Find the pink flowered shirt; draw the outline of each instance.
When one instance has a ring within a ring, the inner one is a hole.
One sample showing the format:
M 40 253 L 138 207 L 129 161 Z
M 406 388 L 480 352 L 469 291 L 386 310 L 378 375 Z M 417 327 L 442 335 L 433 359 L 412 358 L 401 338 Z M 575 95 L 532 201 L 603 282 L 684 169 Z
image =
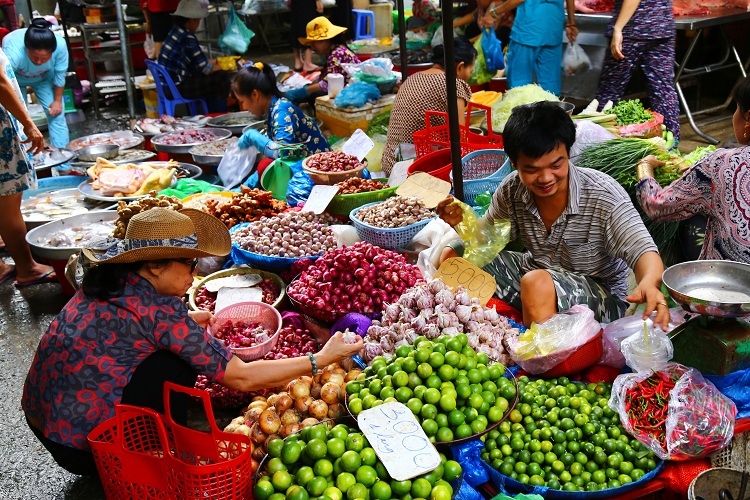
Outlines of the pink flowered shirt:
M 440 12 L 437 7 L 437 5 L 430 0 L 415 0 L 412 5 L 412 11 L 413 15 L 431 23 L 440 19 Z
M 702 159 L 686 171 L 681 178 L 662 189 L 654 178 L 646 178 L 638 183 L 636 191 L 639 202 L 648 216 L 655 221 L 672 221 L 683 220 L 698 214 L 708 217 L 705 240 L 699 259 L 726 260 L 750 263 L 750 146 L 737 149 L 720 149 Z
M 322 69 L 319 83 L 322 90 L 327 92 L 328 88 L 328 84 L 326 78 L 328 74 L 344 74 L 345 84 L 348 84 L 350 78 L 348 74 L 344 69 L 343 64 L 358 64 L 361 62 L 357 56 L 349 48 L 344 45 L 339 45 L 334 48 L 331 54 L 327 57 L 325 67 Z
M 31 420 L 38 421 L 45 436 L 56 443 L 79 449 L 88 449 L 87 435 L 100 423 L 114 416 L 114 405 L 120 403 L 124 388 L 141 362 L 159 349 L 169 350 L 191 365 L 198 373 L 218 382 L 222 381 L 231 352 L 189 317 L 186 305 L 178 298 L 158 294 L 148 281 L 132 273 L 128 277 L 122 296 L 105 301 L 92 300 L 79 291 L 65 306 L 42 337 L 24 385 L 22 407 Z

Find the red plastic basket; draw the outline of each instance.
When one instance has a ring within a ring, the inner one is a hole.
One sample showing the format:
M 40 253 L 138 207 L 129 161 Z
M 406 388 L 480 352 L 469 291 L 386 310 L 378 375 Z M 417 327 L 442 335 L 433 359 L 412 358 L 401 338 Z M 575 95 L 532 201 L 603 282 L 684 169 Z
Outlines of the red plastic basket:
M 447 113 L 435 111 L 425 111 L 425 129 L 413 133 L 413 139 L 416 152 L 418 158 L 441 149 L 450 148 L 450 142 L 449 129 L 447 123 Z M 466 123 L 468 124 L 472 112 L 475 108 L 485 111 L 487 117 L 488 135 L 482 135 L 472 132 L 468 125 L 460 126 L 459 131 L 461 147 L 461 155 L 464 156 L 471 152 L 483 149 L 502 149 L 503 145 L 502 135 L 493 133 L 492 128 L 491 108 L 470 102 L 467 108 L 467 116 Z M 441 120 L 442 125 L 432 125 L 433 118 Z
M 588 341 L 582 346 L 575 349 L 567 359 L 546 372 L 538 375 L 541 378 L 553 378 L 570 375 L 581 371 L 594 365 L 601 359 L 603 352 L 603 346 L 602 342 L 603 328 L 599 333 Z
M 97 426 L 87 437 L 94 455 L 107 500 L 132 499 L 175 499 L 186 500 L 211 498 L 238 499 L 251 498 L 252 480 L 252 443 L 247 436 L 220 431 L 216 426 L 207 392 L 164 383 L 165 416 L 152 410 L 126 405 L 115 405 L 116 416 Z M 171 390 L 201 398 L 210 428 L 208 433 L 187 428 L 173 422 L 169 405 Z
M 427 154 L 417 159 L 408 167 L 407 172 L 409 176 L 416 172 L 424 172 L 447 182 L 451 182 L 450 175 L 452 165 L 451 150 L 449 148 L 438 150 Z

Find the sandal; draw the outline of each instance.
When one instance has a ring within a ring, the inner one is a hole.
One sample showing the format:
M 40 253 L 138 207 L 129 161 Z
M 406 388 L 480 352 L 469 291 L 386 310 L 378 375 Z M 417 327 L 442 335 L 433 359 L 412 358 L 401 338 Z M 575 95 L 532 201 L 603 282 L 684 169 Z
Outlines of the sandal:
M 13 285 L 17 288 L 22 288 L 39 284 L 57 282 L 57 277 L 54 270 L 51 270 L 40 276 L 36 278 L 26 281 L 21 281 L 15 280 Z

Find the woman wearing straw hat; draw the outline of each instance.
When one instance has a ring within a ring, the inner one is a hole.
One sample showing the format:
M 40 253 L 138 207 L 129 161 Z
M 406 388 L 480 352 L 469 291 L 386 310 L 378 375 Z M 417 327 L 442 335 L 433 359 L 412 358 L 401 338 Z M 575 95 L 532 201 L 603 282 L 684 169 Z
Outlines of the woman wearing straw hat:
M 198 29 L 202 20 L 208 16 L 208 3 L 203 3 L 199 0 L 181 0 L 173 15 L 174 25 L 161 46 L 158 57 L 158 64 L 168 71 L 183 97 L 191 99 L 196 98 L 206 98 L 210 100 L 209 104 L 210 110 L 215 112 L 226 111 L 226 101 L 229 95 L 230 77 L 228 73 L 221 71 L 215 59 L 208 59 L 201 48 L 194 34 Z
M 362 343 L 344 345 L 340 335 L 334 336 L 320 352 L 311 357 L 244 363 L 204 329 L 214 318 L 207 312 L 189 312 L 181 299 L 192 284 L 198 257 L 226 255 L 230 251 L 231 241 L 226 227 L 217 219 L 198 210 L 155 208 L 135 215 L 129 222 L 124 239 L 105 239 L 82 251 L 94 265 L 84 277 L 82 288 L 66 305 L 41 340 L 25 382 L 22 404 L 30 428 L 60 466 L 72 473 L 82 475 L 96 475 L 94 459 L 87 442 L 87 435 L 95 426 L 114 415 L 114 405 L 122 403 L 151 408 L 163 413 L 163 383 L 168 381 L 191 388 L 199 373 L 230 388 L 246 391 L 279 386 L 320 366 L 343 360 L 359 351 Z M 174 394 L 171 403 L 177 422 L 186 423 L 186 399 Z
M 299 39 L 300 43 L 310 46 L 314 52 L 325 58 L 325 64 L 321 72 L 319 81 L 310 85 L 291 90 L 286 93 L 287 98 L 293 102 L 297 103 L 323 95 L 328 92 L 327 75 L 332 74 L 342 74 L 346 85 L 349 79 L 349 75 L 344 69 L 343 64 L 359 64 L 360 60 L 346 45 L 346 41 L 344 35 L 346 28 L 334 25 L 326 18 L 321 16 L 314 19 L 307 24 L 307 36 Z

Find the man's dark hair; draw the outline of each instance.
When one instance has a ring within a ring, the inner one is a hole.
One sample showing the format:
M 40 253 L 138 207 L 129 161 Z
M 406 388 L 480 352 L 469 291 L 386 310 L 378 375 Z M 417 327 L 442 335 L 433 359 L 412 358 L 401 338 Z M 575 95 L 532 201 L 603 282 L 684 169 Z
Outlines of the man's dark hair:
M 735 100 L 739 106 L 742 114 L 746 113 L 750 108 L 750 77 L 746 77 L 739 82 L 734 90 L 733 95 Z
M 575 140 L 576 129 L 573 121 L 558 103 L 546 101 L 534 103 L 515 107 L 504 128 L 503 135 L 504 149 L 513 163 L 517 162 L 519 155 L 523 154 L 530 158 L 538 158 L 554 150 L 560 144 L 564 145 L 568 154 Z

